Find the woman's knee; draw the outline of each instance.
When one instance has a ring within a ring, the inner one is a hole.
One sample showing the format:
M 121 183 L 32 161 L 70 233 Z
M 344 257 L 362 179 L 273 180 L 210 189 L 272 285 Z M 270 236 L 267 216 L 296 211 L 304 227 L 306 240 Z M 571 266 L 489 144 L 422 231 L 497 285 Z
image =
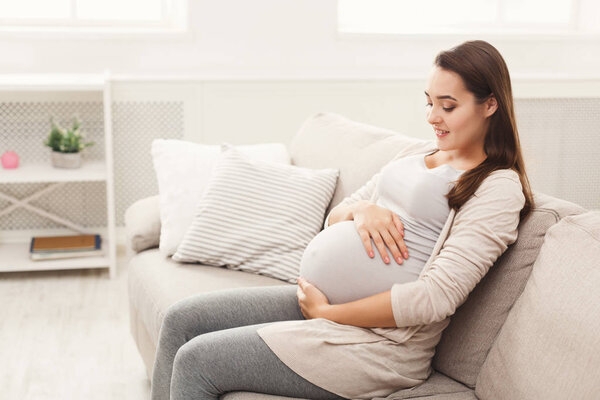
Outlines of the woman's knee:
M 187 398 L 198 397 L 202 395 L 217 396 L 220 392 L 214 385 L 210 378 L 211 371 L 215 366 L 211 364 L 212 355 L 214 348 L 199 337 L 188 342 L 179 348 L 175 356 L 171 382 L 171 394 L 173 399 L 185 393 Z
M 202 365 L 207 358 L 209 348 L 203 344 L 199 337 L 188 342 L 180 347 L 175 356 L 174 365 L 177 365 L 181 369 L 192 370 L 202 371 Z
M 163 341 L 176 342 L 180 345 L 195 336 L 195 331 L 197 331 L 199 322 L 196 318 L 190 318 L 189 311 L 189 304 L 184 299 L 175 303 L 168 307 L 163 317 L 160 330 L 160 340 Z
M 169 306 L 166 311 L 163 317 L 161 328 L 161 330 L 166 330 L 171 331 L 178 328 L 181 324 L 181 316 L 183 315 L 182 311 L 181 302 L 177 302 Z

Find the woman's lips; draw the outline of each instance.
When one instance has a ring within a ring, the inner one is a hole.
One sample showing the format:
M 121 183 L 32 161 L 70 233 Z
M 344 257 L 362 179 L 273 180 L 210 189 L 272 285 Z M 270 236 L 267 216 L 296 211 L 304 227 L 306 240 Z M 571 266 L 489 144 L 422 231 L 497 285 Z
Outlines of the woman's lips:
M 448 133 L 449 135 L 449 131 L 447 131 L 435 129 L 436 136 L 439 137 L 443 137 L 447 135 Z

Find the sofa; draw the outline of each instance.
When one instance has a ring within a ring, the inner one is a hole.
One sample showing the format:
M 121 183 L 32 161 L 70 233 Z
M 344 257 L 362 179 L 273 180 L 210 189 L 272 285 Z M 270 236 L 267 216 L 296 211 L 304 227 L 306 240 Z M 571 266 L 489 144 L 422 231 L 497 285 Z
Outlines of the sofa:
M 535 205 L 530 214 L 520 222 L 518 238 L 497 261 L 451 317 L 451 323 L 445 330 L 432 360 L 433 372 L 425 383 L 389 395 L 386 399 L 593 399 L 600 395 L 600 279 L 600 212 L 588 210 L 574 203 L 537 192 L 534 187 Z M 158 195 L 137 200 L 125 212 L 128 255 L 128 285 L 131 331 L 150 378 L 162 319 L 169 305 L 189 295 L 228 288 L 291 284 L 270 277 L 218 267 L 187 263 L 178 263 L 161 255 L 158 249 L 160 230 Z M 337 168 L 340 172 L 335 192 L 325 215 L 344 198 L 360 187 L 402 148 L 423 141 L 409 135 L 355 121 L 332 112 L 319 112 L 308 117 L 293 138 L 289 150 L 293 165 L 311 168 Z M 283 399 L 287 397 L 245 392 L 231 392 L 220 397 L 227 400 L 246 399 Z

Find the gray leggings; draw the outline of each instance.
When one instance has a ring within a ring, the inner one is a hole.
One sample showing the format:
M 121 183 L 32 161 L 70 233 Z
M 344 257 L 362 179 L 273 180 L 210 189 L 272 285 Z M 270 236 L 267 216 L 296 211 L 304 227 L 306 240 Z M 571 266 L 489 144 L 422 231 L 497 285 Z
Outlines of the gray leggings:
M 199 294 L 180 300 L 169 308 L 162 323 L 153 374 L 151 396 L 153 400 L 205 399 L 218 400 L 222 394 L 232 391 L 243 391 L 312 399 L 345 399 L 309 382 L 290 369 L 273 353 L 256 332 L 258 328 L 277 321 L 305 319 L 300 310 L 296 296 L 297 284 L 276 286 L 235 288 Z

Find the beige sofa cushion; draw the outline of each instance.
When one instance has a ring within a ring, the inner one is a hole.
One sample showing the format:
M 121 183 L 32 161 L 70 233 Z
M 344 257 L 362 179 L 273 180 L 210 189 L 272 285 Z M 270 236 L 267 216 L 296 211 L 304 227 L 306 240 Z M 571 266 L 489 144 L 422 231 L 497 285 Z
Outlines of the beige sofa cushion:
M 482 399 L 597 399 L 600 388 L 598 369 L 600 362 L 600 253 L 600 212 L 591 212 L 565 218 L 548 230 L 545 240 L 522 295 L 518 298 L 488 356 L 477 380 L 476 395 Z
M 397 391 L 384 398 L 376 397 L 371 400 L 390 400 L 413 399 L 424 399 L 431 400 L 436 399 L 475 400 L 477 399 L 473 390 L 453 380 L 441 373 L 434 371 L 425 382 L 419 385 Z
M 310 116 L 303 124 L 293 139 L 290 148 L 290 154 L 294 165 L 316 169 L 327 168 L 335 168 L 340 170 L 337 186 L 325 215 L 344 198 L 358 189 L 399 153 L 401 149 L 419 146 L 429 141 L 412 137 L 390 130 L 351 120 L 341 115 L 329 112 L 320 112 Z
M 581 206 L 540 193 L 534 193 L 535 206 L 531 213 L 520 223 L 517 241 L 500 257 L 451 318 L 451 323 L 445 330 L 436 350 L 432 365 L 435 369 L 464 384 L 471 388 L 475 387 L 477 377 L 491 347 L 513 304 L 524 288 L 543 241 L 547 230 L 564 216 L 580 213 L 586 211 Z
M 179 300 L 195 294 L 223 289 L 239 287 L 280 285 L 290 285 L 281 280 L 224 268 L 197 264 L 182 264 L 165 257 L 156 249 L 150 249 L 137 254 L 129 261 L 128 282 L 129 299 L 131 306 L 137 310 L 152 340 L 156 345 L 160 328 L 164 314 L 169 306 Z
M 400 390 L 384 398 L 380 397 L 373 398 L 373 400 L 399 400 L 403 399 L 420 400 L 477 400 L 474 391 L 463 385 L 437 372 L 433 372 L 429 379 L 424 383 L 415 387 Z M 304 400 L 302 399 L 247 392 L 230 392 L 220 397 L 223 400 L 298 400 Z

